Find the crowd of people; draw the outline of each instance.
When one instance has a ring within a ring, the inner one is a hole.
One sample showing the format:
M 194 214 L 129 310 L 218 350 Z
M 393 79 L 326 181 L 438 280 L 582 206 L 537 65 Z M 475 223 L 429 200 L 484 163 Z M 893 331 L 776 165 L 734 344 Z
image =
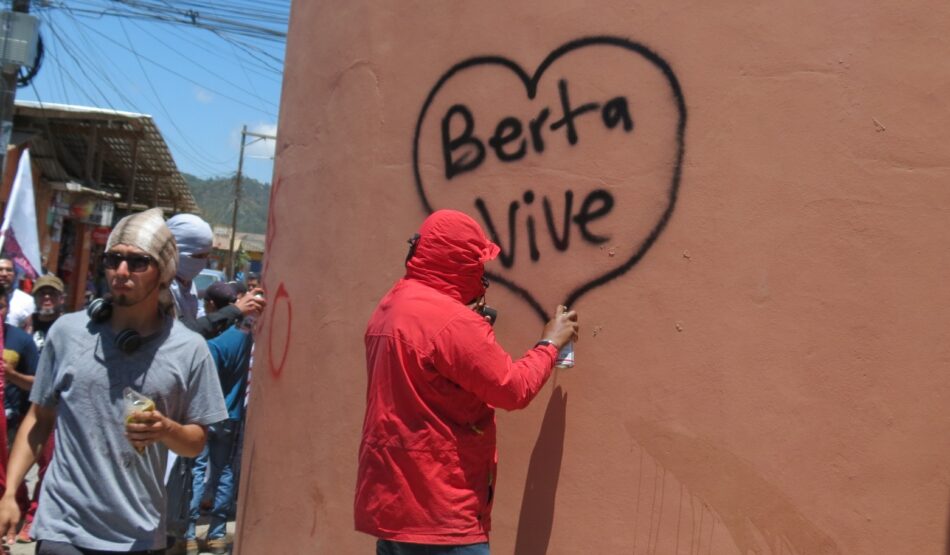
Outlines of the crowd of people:
M 0 420 L 0 487 L 0 534 L 6 542 L 36 540 L 38 555 L 103 555 L 111 553 L 182 555 L 230 552 L 225 525 L 234 512 L 253 339 L 251 324 L 267 304 L 259 283 L 217 282 L 198 297 L 194 279 L 207 264 L 212 244 L 211 226 L 195 215 L 181 214 L 165 220 L 159 208 L 123 217 L 112 230 L 101 261 L 110 293 L 89 303 L 86 311 L 64 314 L 65 284 L 49 273 L 35 280 L 32 297 L 16 288 L 14 262 L 0 257 L 0 317 L 5 321 L 0 372 L 4 411 Z M 561 305 L 541 331 L 541 339 L 516 361 L 496 342 L 492 326 L 497 313 L 486 305 L 485 265 L 500 253 L 476 222 L 461 212 L 440 209 L 428 217 L 410 243 L 405 274 L 381 300 L 366 329 L 367 402 L 358 462 L 354 510 L 356 529 L 377 537 L 377 555 L 487 555 L 497 465 L 495 408 L 514 410 L 528 406 L 551 376 L 561 350 L 578 337 L 578 314 Z M 38 464 L 38 482 L 31 499 L 23 483 L 31 465 Z M 203 512 L 210 518 L 206 538 L 198 539 L 195 527 Z
M 199 298 L 194 279 L 207 264 L 212 245 L 212 227 L 196 215 L 180 214 L 166 220 L 158 208 L 124 217 L 111 231 L 102 260 L 109 292 L 79 312 L 65 314 L 66 286 L 56 275 L 44 274 L 32 282 L 32 295 L 16 287 L 17 270 L 11 258 L 0 258 L 0 319 L 4 320 L 1 368 L 3 416 L 0 420 L 0 488 L 0 532 L 5 543 L 36 541 L 36 553 L 43 555 L 94 555 L 112 553 L 196 555 L 200 552 L 227 553 L 226 521 L 234 515 L 246 397 L 253 346 L 252 323 L 267 304 L 259 282 L 216 282 Z M 38 476 L 31 498 L 25 485 L 26 473 L 36 463 Z M 207 538 L 196 538 L 196 524 L 203 513 L 209 517 Z

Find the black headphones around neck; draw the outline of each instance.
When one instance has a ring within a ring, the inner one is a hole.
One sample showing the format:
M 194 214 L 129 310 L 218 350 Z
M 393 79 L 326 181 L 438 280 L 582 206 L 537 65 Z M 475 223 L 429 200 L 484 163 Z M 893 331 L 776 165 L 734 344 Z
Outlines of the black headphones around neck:
M 140 334 L 132 329 L 124 329 L 117 334 L 114 339 L 114 344 L 122 351 L 128 355 L 134 352 L 142 345 L 142 338 Z M 97 298 L 92 301 L 87 308 L 87 314 L 93 322 L 99 323 L 107 321 L 111 317 L 113 310 L 111 299 L 105 298 Z

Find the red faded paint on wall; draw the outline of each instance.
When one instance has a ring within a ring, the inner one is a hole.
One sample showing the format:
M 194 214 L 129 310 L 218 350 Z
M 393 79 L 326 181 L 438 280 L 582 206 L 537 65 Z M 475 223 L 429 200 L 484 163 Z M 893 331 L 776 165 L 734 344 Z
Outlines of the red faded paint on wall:
M 282 281 L 277 288 L 276 293 L 270 301 L 273 306 L 270 310 L 270 317 L 268 321 L 267 339 L 268 343 L 268 357 L 270 372 L 275 379 L 280 378 L 284 368 L 291 345 L 293 324 L 292 301 Z
M 270 265 L 270 261 L 273 257 L 272 250 L 276 245 L 276 241 L 278 232 L 278 215 L 276 209 L 281 182 L 280 174 L 276 172 L 274 178 L 269 197 L 267 226 L 265 238 L 265 257 L 263 266 L 262 279 L 266 293 L 266 282 L 267 270 Z

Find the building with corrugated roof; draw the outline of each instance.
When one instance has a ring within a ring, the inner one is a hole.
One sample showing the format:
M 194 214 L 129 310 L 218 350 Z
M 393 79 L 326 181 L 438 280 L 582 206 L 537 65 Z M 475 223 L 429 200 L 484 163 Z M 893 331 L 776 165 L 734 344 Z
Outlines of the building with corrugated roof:
M 97 295 L 103 292 L 102 271 L 99 260 L 113 223 L 124 215 L 158 206 L 169 215 L 179 212 L 199 213 L 199 209 L 152 117 L 148 115 L 98 108 L 17 100 L 15 108 L 14 124 L 0 199 L 8 199 L 20 154 L 29 147 L 33 167 L 34 189 L 42 257 L 45 269 L 62 277 L 67 287 L 67 305 L 71 310 L 82 307 L 88 295 Z

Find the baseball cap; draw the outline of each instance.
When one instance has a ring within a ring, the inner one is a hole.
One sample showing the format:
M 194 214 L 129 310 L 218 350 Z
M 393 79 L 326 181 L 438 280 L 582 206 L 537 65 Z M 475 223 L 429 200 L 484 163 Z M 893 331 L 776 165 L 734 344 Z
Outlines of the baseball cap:
M 52 274 L 47 274 L 36 279 L 33 285 L 33 293 L 44 287 L 50 287 L 63 294 L 65 288 L 63 282 L 56 276 Z
M 205 291 L 204 298 L 212 302 L 216 308 L 220 309 L 232 303 L 236 300 L 236 295 L 232 286 L 227 283 L 222 281 L 218 281 L 211 284 Z

